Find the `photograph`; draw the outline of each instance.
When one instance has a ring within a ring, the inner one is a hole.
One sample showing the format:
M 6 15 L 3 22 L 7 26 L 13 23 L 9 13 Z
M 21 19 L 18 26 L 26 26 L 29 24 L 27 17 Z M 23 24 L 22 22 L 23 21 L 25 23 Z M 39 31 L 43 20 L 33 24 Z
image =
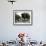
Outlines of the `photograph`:
M 32 24 L 32 10 L 14 10 L 13 13 L 13 24 Z

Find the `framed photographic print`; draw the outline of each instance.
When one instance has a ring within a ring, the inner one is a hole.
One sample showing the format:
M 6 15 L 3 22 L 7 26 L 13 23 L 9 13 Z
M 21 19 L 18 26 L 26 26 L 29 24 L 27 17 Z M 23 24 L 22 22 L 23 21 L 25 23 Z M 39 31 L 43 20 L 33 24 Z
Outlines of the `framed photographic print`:
M 13 10 L 13 24 L 16 25 L 22 25 L 20 24 L 25 25 L 32 25 L 32 10 Z

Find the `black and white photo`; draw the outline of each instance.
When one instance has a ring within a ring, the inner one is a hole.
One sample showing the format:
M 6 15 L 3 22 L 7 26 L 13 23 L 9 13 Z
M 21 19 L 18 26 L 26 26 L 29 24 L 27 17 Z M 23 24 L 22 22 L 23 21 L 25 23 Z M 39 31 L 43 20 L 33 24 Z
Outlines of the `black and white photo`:
M 13 13 L 13 23 L 16 24 L 32 24 L 32 10 L 14 10 Z

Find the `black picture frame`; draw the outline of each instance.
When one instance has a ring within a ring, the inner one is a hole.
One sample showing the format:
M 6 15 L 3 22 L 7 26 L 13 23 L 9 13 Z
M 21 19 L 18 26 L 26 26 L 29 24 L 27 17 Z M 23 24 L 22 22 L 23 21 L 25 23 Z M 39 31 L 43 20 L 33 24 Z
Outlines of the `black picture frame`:
M 13 10 L 13 25 L 24 25 L 22 26 L 28 25 L 32 25 L 33 23 L 33 11 L 31 10 Z M 28 16 L 25 14 L 22 13 L 24 13 L 28 13 L 29 14 L 28 17 L 25 18 L 27 18 L 29 18 L 30 15 L 30 18 L 31 19 L 28 19 L 26 20 L 26 19 L 24 19 L 24 22 L 23 19 L 22 14 L 23 14 L 23 16 Z M 18 20 L 17 19 L 17 14 L 18 16 L 19 14 L 18 18 L 22 18 Z M 28 20 L 30 20 L 28 22 L 27 20 Z M 20 16 L 21 17 L 19 17 L 19 16 Z M 19 22 L 19 20 L 20 20 L 20 21 Z

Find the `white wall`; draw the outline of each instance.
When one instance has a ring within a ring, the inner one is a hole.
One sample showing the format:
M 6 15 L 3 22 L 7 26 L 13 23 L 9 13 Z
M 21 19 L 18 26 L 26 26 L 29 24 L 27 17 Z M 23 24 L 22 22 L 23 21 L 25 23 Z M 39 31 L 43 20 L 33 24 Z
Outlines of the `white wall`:
M 46 40 L 46 0 L 17 0 L 15 4 L 14 2 L 14 5 L 13 5 L 6 0 L 0 0 L 0 40 L 9 40 L 13 39 L 13 40 L 18 36 L 16 35 L 20 32 L 25 32 L 31 35 L 31 38 L 34 40 L 38 40 L 36 41 L 44 40 L 42 41 Z M 22 10 L 28 9 L 29 10 L 33 10 L 33 25 L 31 26 L 14 26 L 13 23 L 13 10 L 17 10 L 15 9 L 20 10 L 24 9 Z

